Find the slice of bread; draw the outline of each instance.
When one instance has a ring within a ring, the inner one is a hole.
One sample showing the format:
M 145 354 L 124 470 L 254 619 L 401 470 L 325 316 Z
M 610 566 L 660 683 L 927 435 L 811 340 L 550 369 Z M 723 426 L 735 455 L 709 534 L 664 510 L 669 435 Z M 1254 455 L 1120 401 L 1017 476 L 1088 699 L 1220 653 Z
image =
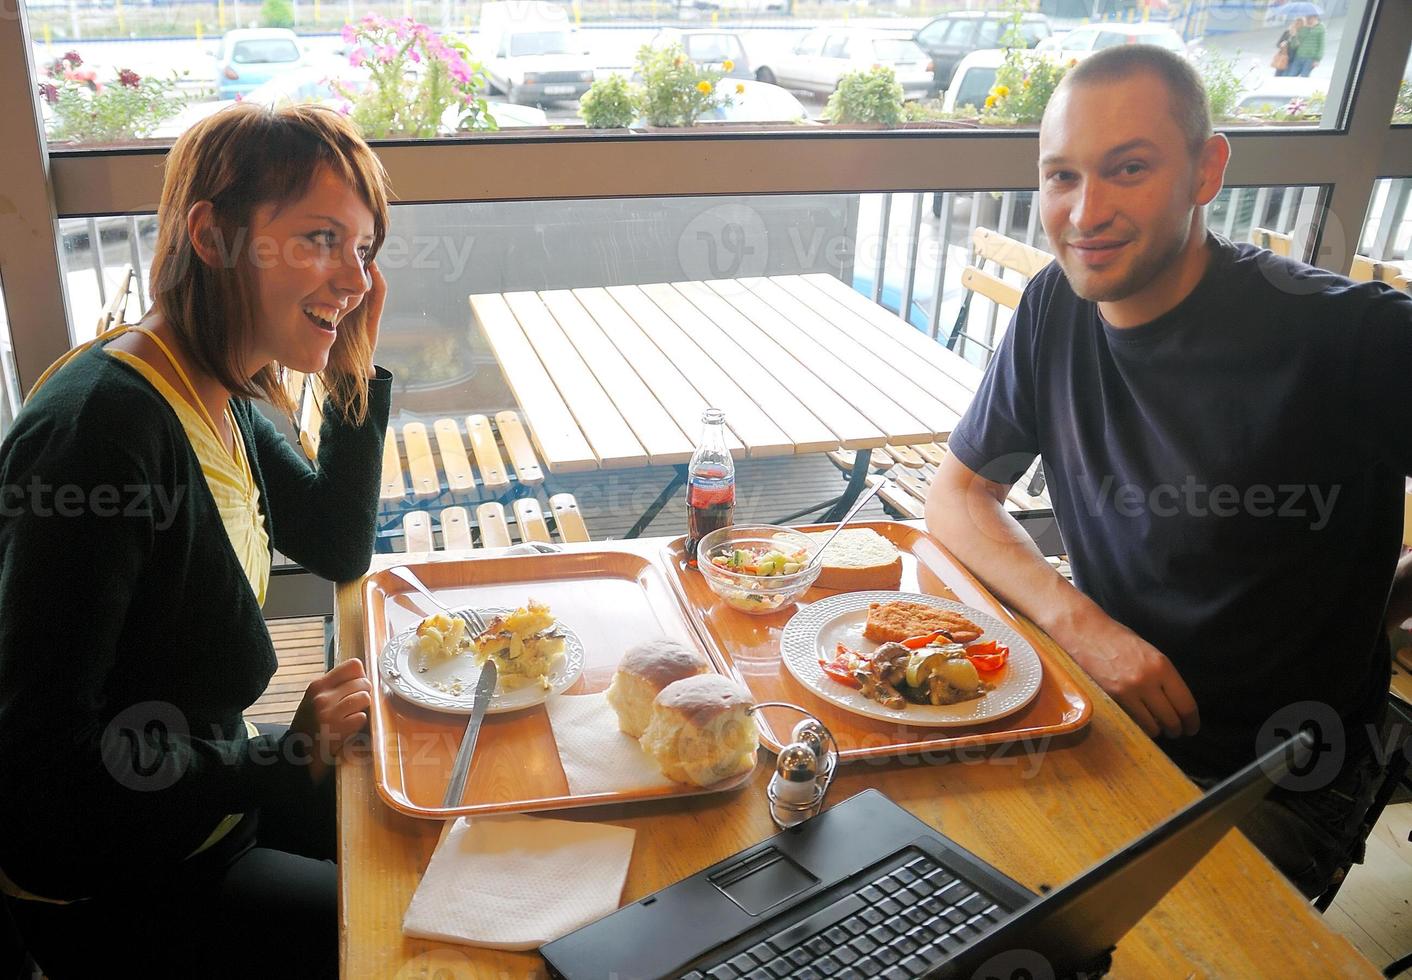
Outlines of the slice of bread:
M 887 539 L 870 528 L 845 528 L 824 553 L 823 568 L 814 586 L 841 591 L 889 590 L 898 588 L 901 582 L 902 562 L 898 549 Z M 820 545 L 828 538 L 831 532 L 810 532 L 808 536 Z

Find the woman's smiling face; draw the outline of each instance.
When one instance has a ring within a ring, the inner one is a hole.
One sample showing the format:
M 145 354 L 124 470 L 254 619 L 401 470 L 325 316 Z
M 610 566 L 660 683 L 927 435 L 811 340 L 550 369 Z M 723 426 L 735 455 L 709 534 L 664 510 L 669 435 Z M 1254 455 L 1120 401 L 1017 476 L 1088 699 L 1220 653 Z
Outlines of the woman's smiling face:
M 245 364 L 249 374 L 272 362 L 309 374 L 324 369 L 342 321 L 359 305 L 371 285 L 367 267 L 374 238 L 374 214 L 351 186 L 325 167 L 314 176 L 304 197 L 280 207 L 271 203 L 257 208 L 252 222 L 249 254 L 255 288 L 255 336 Z

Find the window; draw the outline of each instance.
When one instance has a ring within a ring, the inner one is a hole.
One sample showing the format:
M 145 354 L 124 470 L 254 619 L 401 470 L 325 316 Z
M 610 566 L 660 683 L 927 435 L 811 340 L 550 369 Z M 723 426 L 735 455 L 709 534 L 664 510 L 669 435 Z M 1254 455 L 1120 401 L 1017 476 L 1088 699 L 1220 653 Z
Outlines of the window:
M 236 64 L 260 64 L 297 62 L 300 58 L 300 51 L 298 45 L 288 40 L 254 40 L 238 42 L 233 46 L 232 59 Z
M 568 54 L 573 52 L 568 32 L 518 32 L 510 35 L 509 56 L 514 57 L 525 57 L 545 55 Z
M 1412 276 L 1412 178 L 1377 180 L 1359 241 L 1358 254 L 1371 261 L 1399 269 L 1404 277 Z
M 1008 24 L 993 20 L 985 20 L 980 23 L 974 47 L 979 48 L 990 48 L 998 46 L 1003 31 L 1007 28 Z
M 12 420 L 19 410 L 22 396 L 15 370 L 8 320 L 4 299 L 3 281 L 0 281 L 0 440 L 8 434 Z
M 991 9 L 979 15 L 908 16 L 888 0 L 798 8 L 784 0 L 693 0 L 681 4 L 630 4 L 632 21 L 622 21 L 623 7 L 599 2 L 522 4 L 514 0 L 434 4 L 425 1 L 386 13 L 391 33 L 406 15 L 424 23 L 442 43 L 403 54 L 394 33 L 374 38 L 358 12 L 338 3 L 293 3 L 286 28 L 257 28 L 258 36 L 231 36 L 257 17 L 258 3 L 223 3 L 212 10 L 188 3 L 113 4 L 110 0 L 29 1 L 24 7 L 44 88 L 40 109 L 53 142 L 87 150 L 138 139 L 166 141 L 235 98 L 358 104 L 370 132 L 384 132 L 377 120 L 396 118 L 395 101 L 434 99 L 448 112 L 461 95 L 404 85 L 406 92 L 390 93 L 394 83 L 426 79 L 432 65 L 481 65 L 479 95 L 490 103 L 488 114 L 450 112 L 438 138 L 457 136 L 487 116 L 498 124 L 497 132 L 467 131 L 463 135 L 499 140 L 518 135 L 563 139 L 586 136 L 579 99 L 595 80 L 635 74 L 637 52 L 645 42 L 666 43 L 698 30 L 702 36 L 685 39 L 703 70 L 729 59 L 741 66 L 734 74 L 805 90 L 802 113 L 812 125 L 782 130 L 802 138 L 820 137 L 820 126 L 853 126 L 822 119 L 837 78 L 818 78 L 796 59 L 870 59 L 864 37 L 890 23 L 917 35 L 935 69 L 932 84 L 906 83 L 906 98 L 919 101 L 908 122 L 953 121 L 940 99 L 961 56 L 999 47 L 1010 22 Z M 1289 96 L 1261 90 L 1287 81 L 1269 67 L 1275 38 L 1290 25 L 1275 2 L 1154 3 L 1138 18 L 1127 3 L 1044 3 L 1019 26 L 1026 43 L 1066 58 L 1084 58 L 1099 48 L 1132 43 L 1156 44 L 1194 59 L 1211 83 L 1231 90 L 1222 117 L 1240 126 L 1288 124 Z M 1340 124 L 1370 4 L 1395 0 L 1337 0 L 1324 21 L 1302 34 L 1309 56 L 1294 66 L 1310 90 L 1299 98 L 1295 122 L 1332 128 Z M 117 91 L 122 68 L 141 87 L 166 86 L 143 109 L 81 111 L 98 85 Z M 1037 122 L 1038 109 L 1031 104 L 1018 116 L 999 105 L 968 117 L 987 131 Z M 260 87 L 308 67 L 328 84 L 271 90 Z M 708 113 L 700 125 L 751 121 L 746 110 L 723 105 L 720 113 Z M 540 55 L 560 59 L 552 70 L 527 63 Z M 380 70 L 387 57 L 397 58 L 404 72 Z M 557 77 L 526 82 L 520 76 L 548 71 Z M 338 97 L 333 83 L 353 90 L 352 101 Z M 70 52 L 79 60 L 56 66 Z
M 913 41 L 902 38 L 882 38 L 873 40 L 872 45 L 873 58 L 882 63 L 915 63 L 926 60 L 924 53 Z
M 996 68 L 974 67 L 966 71 L 955 83 L 954 106 L 959 107 L 966 106 L 979 107 L 983 105 L 986 97 L 996 80 Z M 954 98 L 948 92 L 948 102 Z

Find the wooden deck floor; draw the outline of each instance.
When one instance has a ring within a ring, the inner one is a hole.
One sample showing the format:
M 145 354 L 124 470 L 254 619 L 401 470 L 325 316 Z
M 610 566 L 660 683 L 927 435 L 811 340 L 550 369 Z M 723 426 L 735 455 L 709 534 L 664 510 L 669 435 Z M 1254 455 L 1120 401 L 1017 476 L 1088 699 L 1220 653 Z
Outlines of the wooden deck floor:
M 322 617 L 309 618 L 278 620 L 268 624 L 275 645 L 279 666 L 266 691 L 245 714 L 246 718 L 257 723 L 289 724 L 309 683 L 325 671 L 325 623 Z

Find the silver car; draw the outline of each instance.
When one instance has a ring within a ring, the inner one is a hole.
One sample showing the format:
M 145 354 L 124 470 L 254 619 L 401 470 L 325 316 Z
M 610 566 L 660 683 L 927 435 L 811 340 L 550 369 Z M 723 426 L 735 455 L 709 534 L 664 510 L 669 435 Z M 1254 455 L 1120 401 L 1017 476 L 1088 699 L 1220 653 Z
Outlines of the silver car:
M 909 32 L 827 26 L 815 28 L 804 35 L 789 53 L 757 68 L 756 75 L 758 80 L 790 89 L 828 95 L 835 91 L 841 78 L 846 74 L 882 65 L 892 69 L 908 100 L 926 97 L 932 83 L 932 68 L 928 57 Z

